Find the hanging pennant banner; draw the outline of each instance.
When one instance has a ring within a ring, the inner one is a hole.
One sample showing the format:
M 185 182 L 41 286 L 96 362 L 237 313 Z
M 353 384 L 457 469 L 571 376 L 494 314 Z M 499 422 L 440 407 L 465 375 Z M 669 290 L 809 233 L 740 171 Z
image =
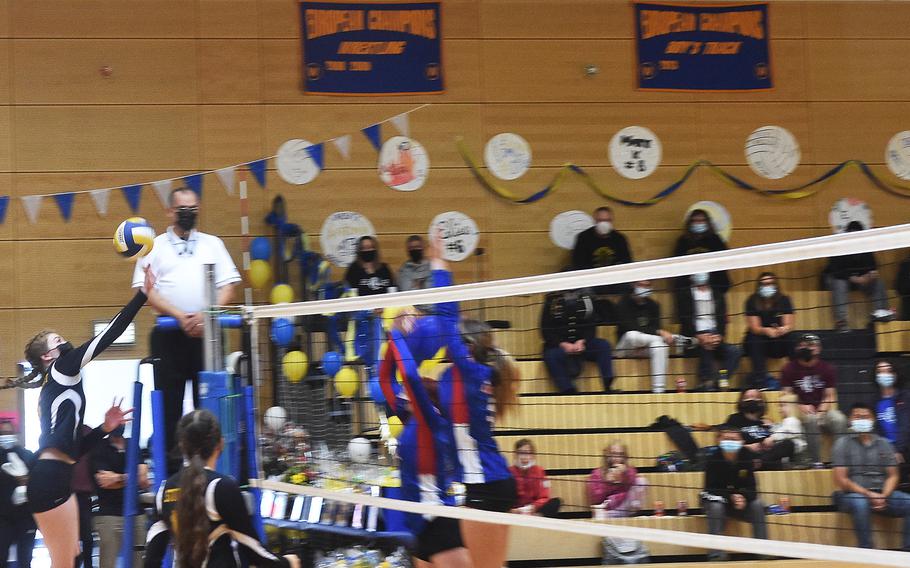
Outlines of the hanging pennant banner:
M 35 224 L 37 220 L 40 210 L 43 197 L 42 195 L 30 195 L 21 197 L 23 207 L 30 223 Z
M 90 195 L 94 203 L 99 216 L 103 217 L 107 216 L 110 193 L 111 189 L 99 189 L 97 190 L 91 190 Z
M 352 95 L 436 94 L 444 92 L 441 52 L 441 7 L 439 1 L 391 2 L 329 2 L 301 1 L 300 5 L 303 51 L 304 91 L 309 94 Z
M 695 4 L 638 2 L 634 4 L 638 63 L 638 88 L 644 90 L 720 91 L 750 91 L 772 89 L 772 82 L 769 51 L 768 20 L 768 3 Z
M 351 135 L 342 135 L 332 140 L 333 143 L 338 151 L 346 161 L 350 159 L 351 149 Z
M 215 172 L 226 191 L 228 195 L 233 195 L 236 177 L 236 173 L 234 167 L 227 167 L 216 170 Z
M 173 184 L 173 180 L 169 179 L 167 180 L 162 180 L 153 182 L 152 185 L 160 201 L 163 208 L 167 209 L 171 206 L 169 202 Z
M 142 185 L 133 185 L 120 188 L 133 214 L 138 212 L 141 196 Z
M 7 211 L 10 198 L 9 196 L 2 196 L 0 199 L 0 224 L 4 223 Z
M 68 222 L 71 217 L 75 194 L 71 192 L 61 193 L 53 195 L 64 220 Z

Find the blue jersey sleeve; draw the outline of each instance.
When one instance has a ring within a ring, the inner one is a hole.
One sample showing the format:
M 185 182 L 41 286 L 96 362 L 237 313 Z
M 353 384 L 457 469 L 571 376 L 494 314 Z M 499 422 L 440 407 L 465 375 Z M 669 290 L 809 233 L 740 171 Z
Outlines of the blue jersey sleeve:
M 418 411 L 432 430 L 436 431 L 447 427 L 447 423 L 437 409 L 424 386 L 416 364 L 409 353 L 401 335 L 397 330 L 392 330 L 391 335 L 391 340 L 388 348 L 391 353 L 397 367 L 401 372 L 402 377 L 406 384 L 405 388 L 409 397 L 412 408 Z

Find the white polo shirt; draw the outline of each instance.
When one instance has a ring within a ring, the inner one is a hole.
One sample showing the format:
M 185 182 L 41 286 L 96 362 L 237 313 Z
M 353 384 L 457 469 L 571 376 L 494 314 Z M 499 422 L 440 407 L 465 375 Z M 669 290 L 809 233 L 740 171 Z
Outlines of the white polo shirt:
M 144 282 L 144 268 L 149 265 L 156 278 L 155 288 L 170 304 L 187 313 L 195 313 L 207 308 L 205 301 L 205 289 L 204 264 L 215 264 L 215 283 L 218 288 L 241 280 L 241 276 L 221 239 L 215 236 L 193 230 L 187 240 L 180 239 L 170 226 L 166 232 L 155 237 L 152 251 L 137 263 L 133 278 L 132 288 L 140 288 Z

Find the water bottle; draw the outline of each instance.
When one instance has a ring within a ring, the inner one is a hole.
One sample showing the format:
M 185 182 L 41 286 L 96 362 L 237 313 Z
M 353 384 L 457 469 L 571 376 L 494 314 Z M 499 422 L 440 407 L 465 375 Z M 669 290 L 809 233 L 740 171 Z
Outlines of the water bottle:
M 726 369 L 722 369 L 719 371 L 719 375 L 718 388 L 721 390 L 729 390 L 730 386 L 730 382 L 728 377 L 728 373 Z

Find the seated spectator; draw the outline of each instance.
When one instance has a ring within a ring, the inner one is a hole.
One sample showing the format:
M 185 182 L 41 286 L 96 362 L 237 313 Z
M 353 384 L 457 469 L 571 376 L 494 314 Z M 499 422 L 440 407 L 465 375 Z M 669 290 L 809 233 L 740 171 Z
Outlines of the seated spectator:
M 572 268 L 577 270 L 612 266 L 632 262 L 632 257 L 626 237 L 614 229 L 612 208 L 605 206 L 601 206 L 594 211 L 593 216 L 595 222 L 594 226 L 578 234 L 572 253 Z M 615 284 L 603 287 L 596 292 L 603 294 L 621 294 L 629 288 L 627 284 Z
M 536 449 L 532 441 L 528 439 L 521 439 L 515 445 L 515 463 L 509 468 L 515 480 L 518 497 L 516 507 L 512 509 L 512 513 L 533 514 L 548 517 L 555 517 L 561 505 L 560 498 L 550 498 L 550 483 L 543 468 L 536 463 Z
M 593 470 L 588 478 L 588 488 L 589 502 L 592 507 L 606 509 L 606 516 L 611 518 L 632 516 L 640 510 L 644 501 L 647 488 L 647 481 L 639 475 L 635 467 L 628 465 L 628 450 L 626 445 L 618 442 L 614 442 L 603 451 L 603 465 Z
M 759 497 L 754 470 L 754 464 L 758 459 L 757 455 L 743 446 L 743 441 L 740 429 L 732 425 L 722 425 L 717 436 L 718 442 L 717 446 L 709 448 L 706 459 L 705 484 L 701 496 L 702 507 L 705 511 L 708 521 L 708 533 L 714 535 L 724 534 L 726 518 L 731 515 L 749 521 L 753 528 L 753 537 L 759 539 L 768 539 L 765 515 L 765 506 Z M 727 560 L 727 552 L 713 550 L 708 552 L 709 561 Z
M 874 310 L 871 315 L 872 321 L 889 321 L 894 319 L 894 311 L 889 308 L 885 288 L 877 270 L 877 264 L 874 253 L 869 252 L 835 257 L 831 258 L 825 270 L 827 287 L 831 290 L 836 330 L 844 332 L 849 331 L 848 314 L 848 295 L 850 290 L 861 290 L 874 303 Z M 864 227 L 859 221 L 852 221 L 847 225 L 846 232 L 862 231 Z
M 901 262 L 895 280 L 894 286 L 900 297 L 900 311 L 897 319 L 905 321 L 910 320 L 910 256 L 909 256 Z
M 834 482 L 838 490 L 834 495 L 834 502 L 838 509 L 849 514 L 852 519 L 859 547 L 874 548 L 871 521 L 872 512 L 902 517 L 904 524 L 902 549 L 910 552 L 910 494 L 895 490 L 898 483 L 898 470 L 893 447 L 883 438 L 874 433 L 875 416 L 871 408 L 863 403 L 855 403 L 850 410 L 851 434 L 841 437 L 835 444 L 833 450 Z
M 910 456 L 907 449 L 910 442 L 910 399 L 910 394 L 901 391 L 897 382 L 897 375 L 888 361 L 878 360 L 875 366 L 875 372 L 876 382 L 879 388 L 879 397 L 874 407 L 876 418 L 876 432 L 895 447 L 895 458 L 898 464 L 904 464 Z
M 724 294 L 711 286 L 709 275 L 705 273 L 698 273 L 691 276 L 691 286 L 679 292 L 677 303 L 682 335 L 695 338 L 696 345 L 694 351 L 699 358 L 698 377 L 701 384 L 697 390 L 717 390 L 719 382 L 733 377 L 737 369 L 741 355 L 739 347 L 726 342 L 725 337 L 727 322 L 727 308 Z
M 795 358 L 786 364 L 781 373 L 781 382 L 785 393 L 795 393 L 799 403 L 799 408 L 806 434 L 808 455 L 815 467 L 822 467 L 820 452 L 822 431 L 826 431 L 836 438 L 844 432 L 846 425 L 846 417 L 837 409 L 836 370 L 834 366 L 820 358 L 822 347 L 819 336 L 806 332 L 800 338 L 797 345 Z
M 26 487 L 29 469 L 35 457 L 33 453 L 23 447 L 19 440 L 14 423 L 8 420 L 0 422 L 0 567 L 6 567 L 11 545 L 16 545 L 16 565 L 21 568 L 30 567 L 36 534 L 36 525 L 27 502 Z
M 780 389 L 777 380 L 769 376 L 767 370 L 767 358 L 779 358 L 791 356 L 793 347 L 791 334 L 795 324 L 794 311 L 790 297 L 782 293 L 776 276 L 773 272 L 764 272 L 758 278 L 756 292 L 749 297 L 745 305 L 747 331 L 743 342 L 744 350 L 750 359 L 752 369 L 748 379 L 748 386 L 758 388 Z
M 685 229 L 683 234 L 678 239 L 674 248 L 672 256 L 682 256 L 727 250 L 726 244 L 717 233 L 713 222 L 708 212 L 702 209 L 694 209 L 689 214 L 684 223 Z M 726 294 L 730 286 L 730 280 L 727 271 L 722 270 L 710 273 L 710 284 L 712 288 L 721 294 Z M 689 277 L 681 276 L 675 280 L 675 291 L 689 289 Z
M 771 440 L 776 444 L 786 440 L 791 440 L 794 445 L 794 455 L 789 462 L 802 465 L 807 457 L 806 452 L 807 444 L 796 394 L 785 394 L 780 395 L 778 401 L 782 419 L 780 423 L 773 425 Z
M 344 279 L 348 287 L 357 290 L 359 296 L 365 296 L 385 293 L 395 286 L 395 281 L 387 264 L 380 261 L 378 243 L 373 236 L 365 236 L 360 238 L 357 245 L 357 258 L 348 268 L 345 274 Z
M 400 291 L 406 291 L 424 289 L 430 287 L 430 279 L 431 270 L 429 260 L 424 257 L 424 250 L 425 246 L 424 239 L 418 235 L 411 235 L 406 242 L 406 247 L 409 258 L 400 267 L 398 273 L 398 287 Z
M 727 419 L 725 424 L 739 429 L 745 448 L 756 454 L 761 459 L 762 469 L 770 469 L 779 468 L 785 457 L 788 461 L 796 455 L 796 444 L 791 438 L 777 439 L 773 437 L 774 425 L 765 415 L 767 407 L 763 394 L 757 389 L 748 389 L 741 392 L 737 406 L 737 412 L 730 415 Z
M 616 357 L 650 357 L 652 380 L 652 393 L 664 393 L 666 388 L 666 375 L 671 345 L 692 343 L 690 339 L 669 332 L 660 328 L 661 323 L 660 306 L 652 297 L 651 283 L 648 279 L 634 283 L 633 291 L 625 294 L 617 305 L 618 337 Z
M 613 379 L 612 348 L 607 340 L 596 337 L 596 318 L 593 298 L 588 290 L 572 290 L 547 294 L 543 308 L 540 327 L 544 342 L 543 358 L 551 378 L 560 393 L 569 394 L 578 392 L 572 381 L 580 374 L 584 360 L 597 362 L 605 392 L 610 392 Z

